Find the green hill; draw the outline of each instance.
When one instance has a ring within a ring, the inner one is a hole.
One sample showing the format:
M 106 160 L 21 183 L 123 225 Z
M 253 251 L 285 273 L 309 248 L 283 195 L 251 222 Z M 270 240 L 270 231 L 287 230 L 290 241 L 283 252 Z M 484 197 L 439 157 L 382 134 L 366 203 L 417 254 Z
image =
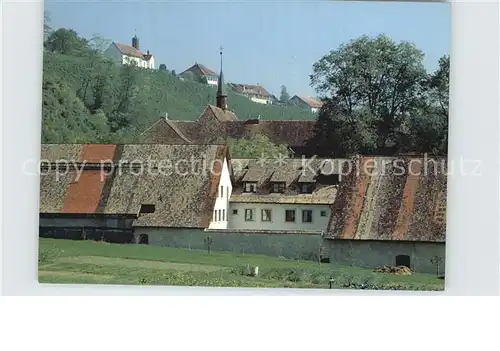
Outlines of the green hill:
M 44 56 L 42 142 L 112 142 L 121 143 L 137 141 L 137 136 L 160 117 L 168 113 L 170 119 L 183 120 L 194 120 L 199 116 L 207 104 L 215 104 L 216 88 L 192 81 L 184 81 L 167 71 L 149 70 L 126 66 L 115 65 L 98 56 L 77 57 L 46 52 Z M 257 118 L 260 114 L 262 120 L 285 120 L 315 119 L 314 115 L 297 107 L 288 107 L 257 104 L 239 95 L 229 92 L 228 101 L 229 108 L 235 112 L 239 119 Z

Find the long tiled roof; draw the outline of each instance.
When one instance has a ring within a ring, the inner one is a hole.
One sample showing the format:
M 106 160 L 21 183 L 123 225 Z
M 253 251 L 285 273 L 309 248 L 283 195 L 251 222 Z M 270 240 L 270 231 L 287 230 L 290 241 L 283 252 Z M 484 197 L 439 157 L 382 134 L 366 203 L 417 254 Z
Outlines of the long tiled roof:
M 331 217 L 325 238 L 334 239 L 414 241 L 435 242 L 444 242 L 446 225 L 446 159 L 442 157 L 428 158 L 426 156 L 418 157 L 405 156 L 397 158 L 373 157 L 361 157 L 355 163 L 360 167 L 353 167 L 351 172 L 343 178 L 333 204 Z M 370 166 L 374 166 L 373 171 L 366 171 Z
M 271 121 L 267 120 L 237 120 L 236 116 L 232 112 L 223 110 L 215 106 L 208 105 L 197 121 L 185 121 L 169 120 L 168 122 L 163 118 L 159 120 L 149 128 L 142 134 L 143 142 L 152 143 L 179 143 L 183 139 L 188 139 L 191 143 L 204 144 L 214 144 L 223 143 L 230 137 L 235 139 L 248 138 L 261 134 L 267 136 L 274 144 L 285 144 L 291 147 L 304 147 L 309 139 L 313 136 L 316 121 L 310 120 L 275 120 Z
M 98 214 L 125 214 L 138 215 L 134 226 L 190 227 L 207 228 L 210 222 L 220 177 L 220 162 L 213 162 L 228 157 L 227 147 L 218 145 L 156 145 L 152 144 L 130 145 L 76 145 L 46 144 L 42 147 L 41 159 L 49 161 L 41 175 L 40 186 L 40 213 Z M 155 213 L 139 214 L 142 204 L 155 205 Z M 75 163 L 67 172 L 65 168 L 55 171 L 56 162 L 62 165 Z M 101 167 L 83 167 L 100 163 Z M 192 160 L 199 165 L 193 167 Z M 218 167 L 213 173 L 211 167 Z

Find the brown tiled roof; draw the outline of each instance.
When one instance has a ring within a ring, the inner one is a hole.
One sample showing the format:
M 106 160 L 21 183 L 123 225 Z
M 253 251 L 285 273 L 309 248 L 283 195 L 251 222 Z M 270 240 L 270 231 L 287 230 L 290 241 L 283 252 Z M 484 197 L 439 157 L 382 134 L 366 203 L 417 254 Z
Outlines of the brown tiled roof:
M 334 239 L 414 241 L 445 242 L 446 216 L 446 159 L 442 157 L 429 158 L 404 156 L 397 158 L 373 157 L 362 157 L 355 163 L 360 165 L 343 178 L 341 183 L 332 208 L 332 214 L 325 238 Z M 366 167 L 371 165 L 375 167 L 373 171 L 368 173 L 364 171 Z
M 208 105 L 200 116 L 197 121 L 189 121 L 169 120 L 168 124 L 163 117 L 141 134 L 142 142 L 151 143 L 164 143 L 169 144 L 186 142 L 200 144 L 218 144 L 226 142 L 228 137 L 235 139 L 251 138 L 257 135 L 264 135 L 268 137 L 270 141 L 276 144 L 285 144 L 291 147 L 305 147 L 308 140 L 313 136 L 316 121 L 310 120 L 275 120 L 271 121 L 263 120 L 238 120 L 235 114 L 230 111 L 225 111 L 213 105 Z
M 259 96 L 270 97 L 271 95 L 266 89 L 259 85 L 238 84 L 234 83 L 229 83 L 233 90 L 235 90 L 237 93 L 244 94 Z
M 292 99 L 296 98 L 300 100 L 312 108 L 320 108 L 323 106 L 323 102 L 320 100 L 313 97 L 307 97 L 295 95 Z
M 181 75 L 185 74 L 187 72 L 193 72 L 194 74 L 208 76 L 218 76 L 218 74 L 214 72 L 214 71 L 208 68 L 204 65 L 199 63 L 195 63 L 195 64 L 187 69 L 181 73 L 179 74 Z
M 216 145 L 158 145 L 152 144 L 130 145 L 75 145 L 47 144 L 42 146 L 42 155 L 55 162 L 62 155 L 66 155 L 78 162 L 94 163 L 98 161 L 108 162 L 110 154 L 114 165 L 113 171 L 97 169 L 83 169 L 80 173 L 75 170 L 59 174 L 54 170 L 42 172 L 40 183 L 40 213 L 105 214 L 131 214 L 139 216 L 134 226 L 185 227 L 207 228 L 211 220 L 220 176 L 217 172 L 209 172 L 216 159 L 222 161 L 225 157 L 229 157 L 226 146 Z M 199 167 L 193 173 L 186 168 L 187 174 L 175 172 L 175 165 L 191 167 L 191 161 L 199 162 Z M 138 214 L 142 204 L 152 204 L 156 206 L 154 214 Z M 186 160 L 188 165 L 178 162 L 182 160 Z M 219 167 L 220 163 L 215 161 L 215 167 Z
M 120 52 L 124 55 L 135 57 L 139 58 L 144 59 L 144 55 L 143 53 L 132 46 L 125 44 L 124 44 L 113 42 L 113 43 Z

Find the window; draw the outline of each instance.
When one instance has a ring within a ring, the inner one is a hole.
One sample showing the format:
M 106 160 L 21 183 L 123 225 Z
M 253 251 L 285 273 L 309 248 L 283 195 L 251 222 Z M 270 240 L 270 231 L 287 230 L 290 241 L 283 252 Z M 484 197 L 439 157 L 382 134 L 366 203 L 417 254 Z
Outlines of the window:
M 312 221 L 312 210 L 303 210 L 302 213 L 302 222 L 307 223 L 311 223 Z
M 301 186 L 301 193 L 308 194 L 306 193 L 311 193 L 313 192 L 314 184 L 312 183 L 302 183 Z
M 244 185 L 244 192 L 251 193 L 255 193 L 256 191 L 256 182 L 246 182 Z
M 327 215 L 326 212 L 327 211 L 321 211 L 321 216 L 324 217 Z
M 229 198 L 229 191 L 227 185 L 226 188 L 226 198 Z
M 225 209 L 223 209 L 222 212 L 222 221 L 225 221 Z
M 254 209 L 245 209 L 245 221 L 254 221 Z
M 275 193 L 283 193 L 285 189 L 285 183 L 283 182 L 276 182 L 272 184 L 272 192 Z
M 155 205 L 149 204 L 142 204 L 140 209 L 140 213 L 154 213 L 155 211 Z
M 295 222 L 295 210 L 286 210 L 285 213 L 285 221 L 288 222 Z
M 216 222 L 217 220 L 217 212 L 215 209 L 214 212 L 213 221 Z
M 223 192 L 224 188 L 223 186 L 220 186 L 220 197 L 223 197 L 224 190 Z
M 238 210 L 236 209 L 235 208 L 232 212 L 233 215 L 237 215 L 238 214 Z
M 271 221 L 271 209 L 262 209 L 261 212 L 261 221 L 265 222 L 267 221 Z
M 218 221 L 221 221 L 221 211 L 219 208 L 218 213 Z

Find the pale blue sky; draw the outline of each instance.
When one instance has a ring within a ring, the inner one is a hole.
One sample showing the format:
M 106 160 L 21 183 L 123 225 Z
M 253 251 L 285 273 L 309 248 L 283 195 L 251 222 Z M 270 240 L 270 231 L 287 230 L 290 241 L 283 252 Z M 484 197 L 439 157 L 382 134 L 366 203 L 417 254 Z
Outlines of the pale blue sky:
M 254 84 L 259 83 L 278 96 L 282 83 L 286 86 L 290 94 L 315 95 L 314 91 L 309 85 L 312 64 L 340 44 L 365 34 L 373 36 L 384 33 L 398 41 L 404 40 L 414 42 L 425 54 L 425 65 L 430 72 L 436 68 L 439 57 L 449 53 L 450 35 L 450 6 L 445 3 L 418 3 L 323 1 L 196 1 L 153 1 L 139 0 L 118 2 L 107 0 L 95 1 L 46 0 L 46 10 L 50 12 L 52 27 L 72 28 L 85 38 L 98 34 L 116 42 L 130 43 L 135 30 L 139 38 L 141 51 L 150 50 L 155 57 L 156 66 L 164 62 L 170 70 L 174 69 L 179 73 L 197 61 L 219 72 L 219 45 L 224 46 L 224 72 L 227 82 Z

